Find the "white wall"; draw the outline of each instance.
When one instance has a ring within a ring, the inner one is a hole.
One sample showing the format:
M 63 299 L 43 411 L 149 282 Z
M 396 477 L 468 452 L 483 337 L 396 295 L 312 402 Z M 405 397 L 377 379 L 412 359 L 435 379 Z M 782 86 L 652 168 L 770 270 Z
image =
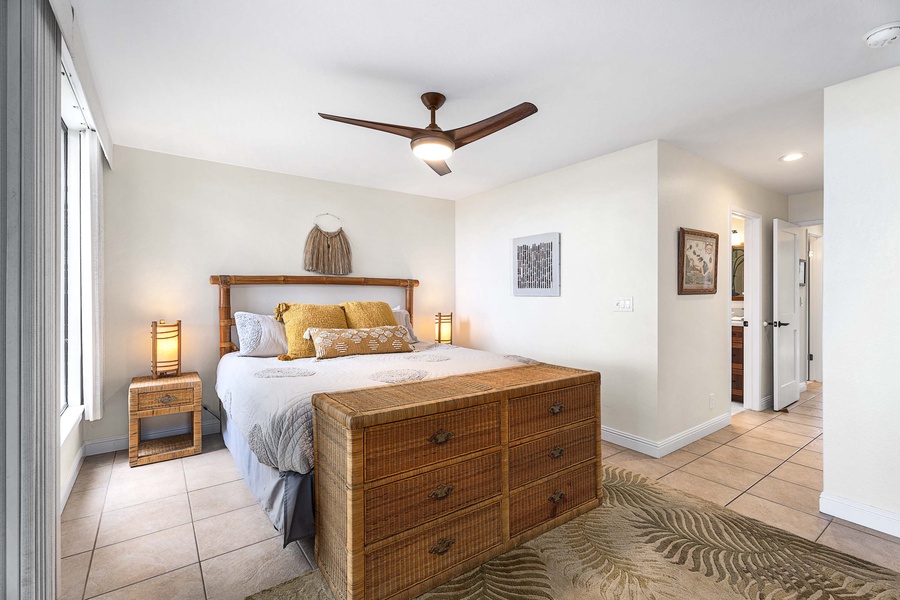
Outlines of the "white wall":
M 772 238 L 773 218 L 787 218 L 787 197 L 746 181 L 721 167 L 667 143 L 659 142 L 658 284 L 659 288 L 659 439 L 663 440 L 695 426 L 730 413 L 731 368 L 730 287 L 731 253 L 730 237 L 732 208 L 741 208 L 762 215 L 762 315 L 766 318 L 772 312 Z M 719 233 L 719 254 L 718 293 L 714 295 L 677 295 L 677 260 L 678 234 L 680 226 Z M 762 397 L 772 393 L 772 367 L 771 330 L 766 331 L 760 323 L 750 324 L 762 330 Z M 714 396 L 713 408 L 709 407 L 708 395 Z
M 84 426 L 80 415 L 77 422 L 61 440 L 60 446 L 59 469 L 59 484 L 60 496 L 59 511 L 62 512 L 76 478 L 84 457 L 84 437 L 83 430 Z
M 162 318 L 183 320 L 183 369 L 199 371 L 204 387 L 204 404 L 217 411 L 214 387 L 218 350 L 217 288 L 208 283 L 211 274 L 303 274 L 303 246 L 316 214 L 328 212 L 339 216 L 353 247 L 353 276 L 417 278 L 421 281 L 416 293 L 416 333 L 425 340 L 433 336 L 433 314 L 454 309 L 454 202 L 272 173 L 116 146 L 116 167 L 105 176 L 105 337 L 104 388 L 106 408 L 103 419 L 85 424 L 86 442 L 127 437 L 127 389 L 132 377 L 149 374 L 149 322 Z M 269 300 L 245 306 L 254 310 L 270 312 L 278 300 L 339 301 L 358 288 L 292 287 L 270 291 Z M 384 293 L 387 301 L 402 302 L 402 289 L 365 288 L 367 295 Z M 240 310 L 244 292 L 233 290 L 233 307 Z
M 479 194 L 458 202 L 456 214 L 457 300 L 456 320 L 461 325 L 455 339 L 464 345 L 501 353 L 514 353 L 553 363 L 601 371 L 603 426 L 651 439 L 656 437 L 657 365 L 656 196 L 657 142 L 651 142 Z M 545 298 L 513 297 L 511 292 L 510 247 L 512 238 L 548 232 L 561 232 L 561 296 Z M 634 296 L 634 313 L 613 313 L 615 296 Z
M 821 222 L 824 217 L 824 191 L 814 191 L 814 192 L 792 195 L 788 197 L 788 221 L 795 223 L 800 223 Z
M 824 410 L 824 488 L 821 505 L 822 511 L 900 536 L 900 463 L 898 457 L 900 418 L 896 389 L 897 328 L 891 321 L 900 287 L 893 267 L 900 263 L 900 207 L 900 68 L 893 68 L 825 89 L 825 192 L 824 217 L 829 227 L 825 238 L 823 364 L 828 385 Z
M 648 453 L 666 453 L 693 440 L 687 437 L 662 445 L 666 441 L 718 418 L 727 424 L 730 411 L 730 212 L 732 205 L 764 215 L 764 264 L 771 265 L 771 225 L 773 217 L 787 218 L 787 198 L 742 180 L 727 171 L 668 144 L 654 141 L 468 198 L 457 203 L 457 317 L 462 326 L 458 336 L 460 343 L 497 352 L 523 354 L 545 361 L 601 371 L 604 436 Z M 561 296 L 557 298 L 519 298 L 511 296 L 510 249 L 511 238 L 553 231 L 561 232 Z M 677 296 L 677 231 L 682 226 L 720 233 L 720 292 L 714 296 Z M 634 313 L 612 312 L 616 296 L 634 296 Z M 714 409 L 708 409 L 708 392 L 716 394 Z M 771 307 L 771 281 L 763 291 Z M 766 383 L 771 394 L 771 366 Z

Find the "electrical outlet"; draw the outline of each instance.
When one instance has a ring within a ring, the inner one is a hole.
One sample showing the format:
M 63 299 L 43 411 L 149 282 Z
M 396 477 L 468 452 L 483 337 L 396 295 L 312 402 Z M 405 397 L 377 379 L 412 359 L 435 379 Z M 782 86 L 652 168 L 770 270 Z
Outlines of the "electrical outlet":
M 712 394 L 709 394 L 709 409 L 713 409 L 714 407 L 714 394 L 710 393 Z

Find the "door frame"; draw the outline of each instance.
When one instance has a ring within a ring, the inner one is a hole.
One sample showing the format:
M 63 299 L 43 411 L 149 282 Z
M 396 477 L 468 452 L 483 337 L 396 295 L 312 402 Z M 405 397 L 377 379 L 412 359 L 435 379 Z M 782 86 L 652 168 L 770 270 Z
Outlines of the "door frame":
M 744 318 L 749 324 L 744 330 L 743 348 L 744 352 L 744 408 L 761 412 L 764 408 L 761 397 L 762 381 L 762 252 L 762 215 L 748 210 L 731 205 L 728 217 L 729 221 L 728 232 L 732 230 L 731 221 L 733 215 L 744 219 L 744 280 L 745 284 L 744 305 Z M 730 317 L 731 313 L 731 303 L 729 300 L 727 319 L 729 340 L 731 333 Z

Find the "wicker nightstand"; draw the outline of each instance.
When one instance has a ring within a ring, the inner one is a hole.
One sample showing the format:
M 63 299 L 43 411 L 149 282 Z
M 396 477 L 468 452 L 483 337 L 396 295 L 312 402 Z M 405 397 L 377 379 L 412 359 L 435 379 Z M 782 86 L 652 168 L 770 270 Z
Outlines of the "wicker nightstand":
M 131 467 L 197 454 L 201 452 L 202 431 L 202 382 L 196 371 L 178 376 L 155 379 L 149 376 L 133 378 L 129 391 L 129 462 Z M 191 433 L 150 440 L 141 440 L 141 418 L 172 414 L 193 412 Z

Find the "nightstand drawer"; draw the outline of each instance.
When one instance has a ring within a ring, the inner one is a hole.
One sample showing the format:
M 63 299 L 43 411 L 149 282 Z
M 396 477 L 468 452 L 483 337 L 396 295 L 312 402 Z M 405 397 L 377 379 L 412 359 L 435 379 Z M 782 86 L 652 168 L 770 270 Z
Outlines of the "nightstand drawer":
M 491 454 L 465 461 L 443 469 L 439 469 L 417 476 L 368 490 L 365 495 L 365 516 L 366 544 L 374 542 L 459 509 L 502 494 L 501 452 L 497 450 Z
M 371 427 L 365 431 L 365 481 L 370 481 L 416 468 L 425 466 L 480 450 L 500 445 L 500 406 L 496 402 L 470 408 L 450 411 L 441 414 Z
M 596 425 L 593 421 L 580 427 L 568 428 L 560 432 L 511 448 L 509 469 L 510 487 L 517 488 L 594 457 L 596 453 Z
M 194 393 L 193 388 L 181 388 L 179 389 L 158 391 L 154 392 L 140 392 L 138 395 L 137 406 L 136 410 L 140 411 L 174 407 L 193 404 L 194 400 Z

